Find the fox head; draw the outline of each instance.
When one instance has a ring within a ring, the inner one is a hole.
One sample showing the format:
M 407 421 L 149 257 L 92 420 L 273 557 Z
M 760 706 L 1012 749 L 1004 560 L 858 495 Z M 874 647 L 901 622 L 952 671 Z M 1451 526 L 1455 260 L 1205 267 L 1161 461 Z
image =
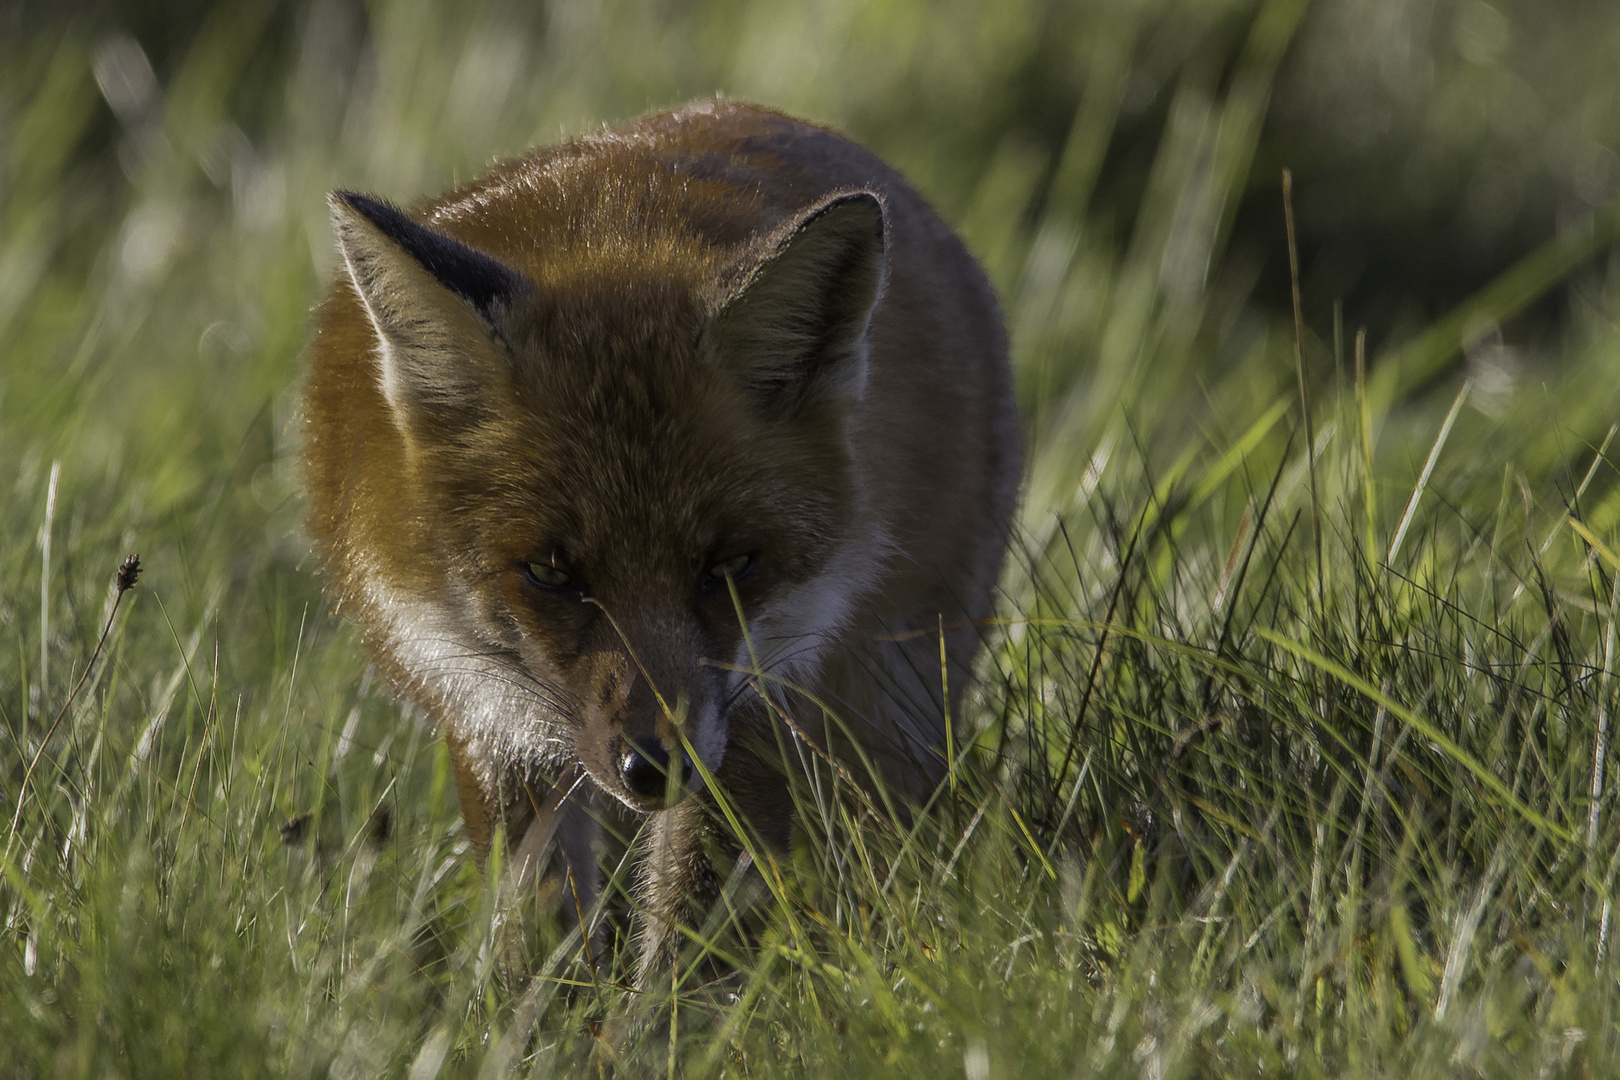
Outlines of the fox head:
M 657 808 L 720 767 L 732 710 L 760 692 L 749 671 L 785 681 L 814 668 L 819 650 L 849 618 L 881 538 L 860 533 L 870 516 L 852 477 L 846 421 L 865 384 L 868 325 L 884 286 L 885 207 L 879 195 L 856 189 L 824 198 L 747 243 L 725 251 L 651 228 L 635 251 L 608 249 L 587 237 L 527 242 L 521 227 L 480 231 L 447 218 L 425 225 L 382 202 L 346 192 L 332 195 L 330 207 L 347 278 L 375 342 L 354 376 L 355 392 L 378 394 L 402 449 L 395 474 L 348 481 L 378 486 L 393 512 L 369 524 L 351 562 L 408 590 L 425 616 L 395 616 L 387 629 L 399 655 L 432 655 L 440 666 L 411 676 L 461 695 L 477 694 L 466 673 L 499 685 L 474 736 L 559 763 L 582 764 L 600 786 L 639 810 Z

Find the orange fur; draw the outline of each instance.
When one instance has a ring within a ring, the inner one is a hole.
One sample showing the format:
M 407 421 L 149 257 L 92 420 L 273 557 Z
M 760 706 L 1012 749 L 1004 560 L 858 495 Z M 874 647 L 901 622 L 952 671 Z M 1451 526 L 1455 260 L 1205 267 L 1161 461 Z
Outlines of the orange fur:
M 938 626 L 944 622 L 952 697 L 967 685 L 979 620 L 990 613 L 1021 459 L 1004 338 L 994 299 L 976 263 L 920 197 L 879 160 L 834 133 L 758 107 L 709 101 L 534 153 L 423 206 L 407 219 L 358 196 L 334 196 L 333 213 L 346 266 L 316 313 L 305 405 L 309 521 L 337 606 L 361 623 L 369 648 L 401 694 L 424 707 L 446 734 L 470 834 L 482 851 L 497 828 L 524 830 L 537 812 L 531 793 L 583 769 L 598 788 L 658 817 L 660 845 L 678 844 L 693 803 L 668 811 L 629 767 L 636 748 L 678 759 L 684 740 L 772 843 L 785 844 L 791 810 L 777 768 L 743 742 L 775 739 L 770 716 L 735 668 L 754 664 L 837 710 L 845 728 L 830 728 L 802 693 L 771 690 L 810 737 L 836 749 L 845 730 L 897 791 L 920 798 L 943 773 Z M 666 927 L 691 874 L 660 874 L 653 858 L 647 880 Z M 741 621 L 720 568 L 734 571 Z M 571 836 L 575 862 L 590 839 Z

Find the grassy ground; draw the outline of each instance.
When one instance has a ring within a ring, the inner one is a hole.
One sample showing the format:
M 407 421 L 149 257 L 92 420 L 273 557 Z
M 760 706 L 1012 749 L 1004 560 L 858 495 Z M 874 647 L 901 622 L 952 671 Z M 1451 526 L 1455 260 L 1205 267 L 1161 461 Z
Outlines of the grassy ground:
M 1620 588 L 1620 488 L 1615 482 L 1619 277 L 1592 268 L 1617 226 L 1614 209 L 1573 213 L 1544 246 L 1446 316 L 1360 349 L 1354 327 L 1312 317 L 1296 339 L 1286 296 L 1262 295 L 1228 247 L 1240 201 L 1278 184 L 1257 165 L 1273 82 L 1304 5 L 1094 5 L 1069 39 L 1044 40 L 1034 6 L 702 4 L 678 14 L 654 4 L 441 7 L 400 0 L 368 10 L 225 5 L 207 12 L 154 76 L 132 40 L 72 26 L 43 32 L 0 64 L 0 811 L 0 1073 L 19 1076 L 668 1074 L 694 1075 L 1603 1076 L 1620 1068 L 1620 970 L 1609 946 L 1620 846 L 1608 746 Z M 306 311 L 334 263 L 320 194 L 340 183 L 410 200 L 502 153 L 719 88 L 847 126 L 908 172 L 970 239 L 1005 297 L 1030 439 L 1030 476 L 1003 608 L 948 786 L 914 825 L 849 797 L 814 815 L 792 857 L 752 880 L 775 897 L 752 948 L 739 947 L 723 910 L 701 932 L 735 969 L 714 983 L 697 944 L 666 985 L 635 995 L 622 985 L 631 958 L 611 917 L 599 970 L 554 926 L 514 946 L 501 896 L 472 866 L 436 737 L 370 678 L 354 632 L 327 615 L 299 525 L 295 406 Z M 1097 188 L 1138 64 L 1182 18 L 1232 46 L 1222 63 L 1189 63 L 1169 83 L 1140 188 L 1127 207 Z M 1012 62 L 1045 51 L 1087 88 L 1055 151 L 995 134 Z M 1510 316 L 1574 274 L 1578 288 L 1534 348 L 1516 344 Z M 132 550 L 146 571 L 119 600 L 112 575 Z

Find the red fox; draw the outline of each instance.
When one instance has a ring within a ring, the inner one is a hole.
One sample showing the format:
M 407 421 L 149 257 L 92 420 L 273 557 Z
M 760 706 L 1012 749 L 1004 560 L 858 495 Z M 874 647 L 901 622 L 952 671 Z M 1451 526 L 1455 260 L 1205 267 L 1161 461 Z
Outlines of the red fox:
M 965 247 L 898 173 L 836 133 L 760 107 L 713 100 L 535 152 L 407 213 L 379 199 L 339 191 L 328 200 L 343 267 L 316 313 L 304 406 L 309 522 L 336 605 L 360 622 L 368 648 L 401 694 L 425 710 L 446 737 L 468 832 L 482 856 L 498 828 L 528 858 L 555 840 L 588 905 L 594 884 L 592 801 L 599 790 L 652 817 L 644 854 L 645 950 L 656 953 L 702 867 L 694 845 L 715 786 L 772 847 L 788 844 L 793 811 L 779 746 L 804 746 L 866 764 L 890 790 L 920 800 L 944 774 L 945 713 L 962 695 L 1002 562 L 1022 461 L 1004 331 L 990 286 Z

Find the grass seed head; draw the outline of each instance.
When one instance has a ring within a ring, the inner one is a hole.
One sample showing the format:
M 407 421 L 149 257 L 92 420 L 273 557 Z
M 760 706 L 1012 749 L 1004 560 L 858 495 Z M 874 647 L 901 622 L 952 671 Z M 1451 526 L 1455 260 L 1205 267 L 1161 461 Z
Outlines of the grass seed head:
M 116 574 L 115 581 L 118 594 L 121 595 L 136 585 L 141 571 L 139 554 L 130 554 L 120 565 Z

